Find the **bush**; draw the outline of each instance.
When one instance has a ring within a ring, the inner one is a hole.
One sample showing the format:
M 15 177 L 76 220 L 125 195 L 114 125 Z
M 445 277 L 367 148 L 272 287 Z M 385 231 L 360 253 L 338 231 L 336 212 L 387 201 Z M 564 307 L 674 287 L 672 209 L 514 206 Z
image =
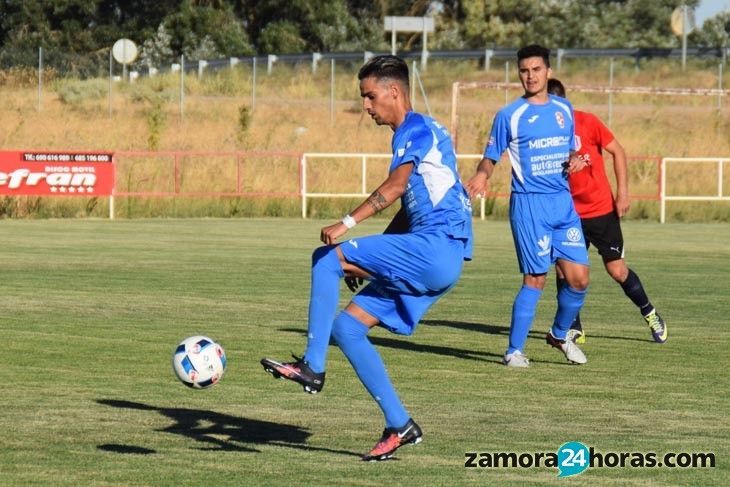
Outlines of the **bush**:
M 109 91 L 108 81 L 103 79 L 96 78 L 87 80 L 63 80 L 56 83 L 55 89 L 61 102 L 68 105 L 77 106 L 82 104 L 86 101 L 97 100 L 107 96 Z

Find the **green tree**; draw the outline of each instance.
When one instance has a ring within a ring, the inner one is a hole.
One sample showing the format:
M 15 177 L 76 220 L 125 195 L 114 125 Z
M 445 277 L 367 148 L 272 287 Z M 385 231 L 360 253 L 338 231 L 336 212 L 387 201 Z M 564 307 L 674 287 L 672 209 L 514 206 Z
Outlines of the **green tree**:
M 456 17 L 449 19 L 452 25 L 456 23 L 461 26 L 465 46 L 474 48 L 487 47 L 516 47 L 530 43 L 541 43 L 551 47 L 607 48 L 612 47 L 674 47 L 677 41 L 670 29 L 669 19 L 674 8 L 683 3 L 691 7 L 697 6 L 699 0 L 547 0 L 540 2 L 529 0 L 462 0 L 458 8 L 444 9 Z
M 368 8 L 365 2 L 353 2 L 349 3 L 345 0 L 271 0 L 256 3 L 246 16 L 247 28 L 260 53 L 291 53 L 311 51 L 327 52 L 349 50 L 365 50 L 384 46 L 382 19 L 378 6 Z
M 693 32 L 690 38 L 693 42 L 700 46 L 707 47 L 730 47 L 730 10 L 726 10 L 707 20 L 703 24 L 700 30 Z
M 204 2 L 200 1 L 184 0 L 178 10 L 166 16 L 163 20 L 166 31 L 171 37 L 170 46 L 175 56 L 183 54 L 194 59 L 247 55 L 253 53 L 253 48 L 249 41 L 249 37 L 241 22 L 236 16 L 231 5 L 227 2 L 214 1 Z

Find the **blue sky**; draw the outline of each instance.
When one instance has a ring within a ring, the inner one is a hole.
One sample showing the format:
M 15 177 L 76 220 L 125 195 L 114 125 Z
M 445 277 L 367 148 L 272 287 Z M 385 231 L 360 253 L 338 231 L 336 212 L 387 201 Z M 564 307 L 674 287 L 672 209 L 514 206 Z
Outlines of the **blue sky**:
M 695 11 L 696 24 L 700 27 L 706 18 L 712 17 L 723 10 L 730 9 L 730 0 L 701 0 L 699 5 Z

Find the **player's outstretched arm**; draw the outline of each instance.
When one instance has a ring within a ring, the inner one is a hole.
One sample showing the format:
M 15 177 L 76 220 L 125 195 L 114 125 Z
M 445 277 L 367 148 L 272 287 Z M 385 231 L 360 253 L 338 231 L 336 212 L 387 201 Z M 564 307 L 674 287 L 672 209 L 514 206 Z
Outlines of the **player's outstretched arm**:
M 475 175 L 470 178 L 465 184 L 465 188 L 470 197 L 473 198 L 477 196 L 484 196 L 487 188 L 487 182 L 493 173 L 496 162 L 487 158 L 483 158 L 478 165 L 476 171 Z
M 621 144 L 614 138 L 610 143 L 606 145 L 605 150 L 612 155 L 614 171 L 617 185 L 616 190 L 615 203 L 618 216 L 622 217 L 628 213 L 630 206 L 628 184 L 628 171 L 626 154 Z
M 405 192 L 410 175 L 414 167 L 414 163 L 406 163 L 399 166 L 391 172 L 386 180 L 362 203 L 353 211 L 344 217 L 342 221 L 321 229 L 321 241 L 328 245 L 332 245 L 353 226 L 388 207 L 402 196 Z

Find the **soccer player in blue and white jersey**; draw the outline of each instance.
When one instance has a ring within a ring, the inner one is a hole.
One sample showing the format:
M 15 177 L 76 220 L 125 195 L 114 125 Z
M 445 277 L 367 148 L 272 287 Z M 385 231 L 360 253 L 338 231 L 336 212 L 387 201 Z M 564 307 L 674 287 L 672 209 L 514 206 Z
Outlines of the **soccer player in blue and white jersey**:
M 464 261 L 472 257 L 471 205 L 456 168 L 456 159 L 450 136 L 445 128 L 430 117 L 412 111 L 409 95 L 408 67 L 398 56 L 375 56 L 363 66 L 358 74 L 363 107 L 378 125 L 388 125 L 394 132 L 392 143 L 393 155 L 387 179 L 361 204 L 340 221 L 321 230 L 321 239 L 326 245 L 315 250 L 313 256 L 307 347 L 302 358 L 295 357 L 295 362 L 282 362 L 266 358 L 260 361 L 268 373 L 300 383 L 310 393 L 320 392 L 324 384 L 326 356 L 330 338 L 338 345 L 353 367 L 360 380 L 382 410 L 385 418 L 385 430 L 373 449 L 362 457 L 365 461 L 387 460 L 400 446 L 421 442 L 422 431 L 405 409 L 392 385 L 380 356 L 367 337 L 368 331 L 377 324 L 396 334 L 411 335 L 422 317 L 433 304 L 457 283 Z M 354 238 L 342 243 L 337 242 L 352 227 L 389 206 L 399 198 L 402 206 L 383 234 Z M 343 277 L 354 292 L 362 278 L 370 281 L 341 312 L 337 313 L 339 282 Z
M 557 296 L 558 306 L 552 327 L 546 337 L 547 343 L 561 350 L 570 362 L 582 364 L 588 361 L 582 351 L 566 336 L 572 322 L 583 304 L 589 281 L 588 258 L 580 220 L 574 208 L 566 175 L 585 168 L 585 162 L 575 156 L 573 108 L 567 100 L 547 93 L 547 82 L 550 75 L 549 50 L 539 45 L 530 45 L 517 52 L 519 76 L 524 90 L 523 96 L 500 110 L 495 116 L 489 140 L 475 175 L 465 184 L 470 195 L 484 195 L 489 177 L 504 151 L 508 151 L 512 169 L 510 208 L 510 222 L 520 270 L 523 275 L 523 284 L 513 304 L 508 348 L 502 362 L 509 367 L 529 367 L 529 360 L 524 353 L 526 340 L 534 318 L 537 305 L 546 281 L 546 273 L 554 263 L 566 277 L 567 285 L 560 289 Z

